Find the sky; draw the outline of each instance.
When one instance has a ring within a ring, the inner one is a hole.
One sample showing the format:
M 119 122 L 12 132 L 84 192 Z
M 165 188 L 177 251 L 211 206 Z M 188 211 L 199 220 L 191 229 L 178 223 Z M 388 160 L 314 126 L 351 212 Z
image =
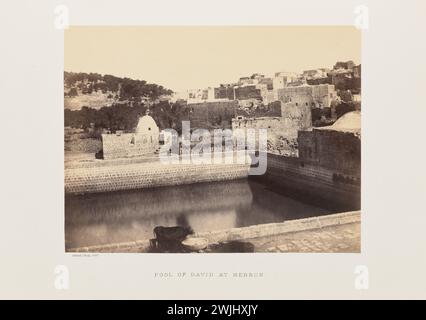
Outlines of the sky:
M 335 26 L 221 27 L 200 27 L 196 26 L 186 27 L 104 26 L 100 27 L 88 26 L 72 26 L 65 31 L 64 71 L 107 74 L 135 79 L 145 80 L 150 83 L 155 83 L 177 92 L 191 89 L 213 87 L 223 83 L 234 83 L 241 77 L 259 73 L 270 76 L 279 71 L 301 72 L 305 70 L 320 68 L 332 68 L 336 61 L 352 60 L 357 64 L 361 63 L 361 31 L 352 26 Z

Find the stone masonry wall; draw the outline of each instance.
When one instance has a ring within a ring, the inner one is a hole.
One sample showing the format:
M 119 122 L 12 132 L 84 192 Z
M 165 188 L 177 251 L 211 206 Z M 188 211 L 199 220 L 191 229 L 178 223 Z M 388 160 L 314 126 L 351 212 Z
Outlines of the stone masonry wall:
M 287 87 L 277 90 L 277 96 L 279 100 L 285 103 L 292 102 L 297 103 L 300 105 L 307 105 L 313 107 L 330 107 L 331 101 L 337 97 L 334 85 L 326 84 L 321 84 L 319 85 L 305 86 Z
M 235 116 L 236 110 L 238 106 L 238 101 L 234 100 L 230 101 L 226 101 L 208 102 L 189 104 L 190 110 L 189 119 L 191 122 L 191 128 L 201 128 L 205 129 L 220 128 L 231 128 L 231 121 Z
M 249 165 L 237 164 L 218 164 L 204 165 L 182 164 L 166 165 L 159 163 L 131 163 L 131 164 L 103 166 L 88 168 L 81 167 L 75 168 L 69 168 L 65 170 L 65 193 L 70 194 L 76 194 L 113 191 L 179 185 L 204 182 L 232 180 L 242 178 L 246 178 L 248 175 Z
M 354 183 L 341 179 L 336 179 L 337 171 L 333 169 L 324 167 L 317 163 L 311 162 L 306 162 L 296 157 L 287 157 L 268 153 L 267 164 L 267 171 L 264 176 L 258 178 L 265 180 L 270 183 L 283 187 L 294 192 L 300 192 L 307 198 L 311 198 L 316 202 L 338 208 L 341 210 L 360 210 L 360 196 L 361 191 L 359 183 Z
M 249 128 L 258 130 L 263 129 L 267 129 L 267 144 L 268 152 L 278 154 L 282 154 L 288 156 L 297 156 L 298 152 L 298 132 L 312 127 L 312 117 L 310 107 L 305 105 L 299 105 L 295 103 L 281 103 L 281 117 L 251 117 L 253 118 L 238 117 L 232 120 L 232 130 L 241 129 L 245 132 Z
M 104 159 L 113 159 L 118 158 L 138 156 L 146 154 L 152 154 L 158 147 L 158 141 L 151 141 L 148 136 L 129 133 L 123 133 L 121 134 L 102 134 L 102 141 L 103 153 Z
M 361 171 L 361 141 L 358 136 L 351 132 L 343 132 L 331 130 L 320 130 L 314 129 L 310 131 L 299 131 L 299 154 L 300 160 L 306 163 L 312 163 L 331 170 L 336 174 L 350 175 L 357 179 L 360 179 Z

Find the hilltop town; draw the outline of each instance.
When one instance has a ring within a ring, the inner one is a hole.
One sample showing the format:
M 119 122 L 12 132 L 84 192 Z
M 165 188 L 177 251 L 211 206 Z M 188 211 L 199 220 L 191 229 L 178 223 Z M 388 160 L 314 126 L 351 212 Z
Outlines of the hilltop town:
M 268 151 L 272 153 L 293 156 L 298 156 L 297 134 L 299 130 L 305 130 L 315 127 L 330 126 L 346 112 L 361 110 L 361 65 L 355 65 L 353 61 L 338 61 L 330 68 L 322 67 L 297 73 L 293 72 L 277 72 L 269 77 L 256 73 L 249 76 L 242 76 L 233 83 L 223 84 L 213 87 L 175 92 L 160 85 L 149 84 L 145 81 L 106 75 L 65 72 L 64 79 L 65 113 L 65 151 L 90 152 L 102 150 L 101 137 L 102 133 L 134 132 L 140 116 L 144 115 L 148 109 L 160 130 L 171 128 L 181 132 L 181 121 L 190 120 L 192 129 L 201 128 L 209 129 L 268 128 Z

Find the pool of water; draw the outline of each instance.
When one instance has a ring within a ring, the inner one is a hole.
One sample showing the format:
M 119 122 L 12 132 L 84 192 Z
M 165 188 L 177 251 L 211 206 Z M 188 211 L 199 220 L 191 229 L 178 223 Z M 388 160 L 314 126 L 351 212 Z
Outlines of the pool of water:
M 304 218 L 332 213 L 329 209 L 308 204 L 287 195 L 280 189 L 270 188 L 263 184 L 245 179 L 241 180 L 198 184 L 108 193 L 91 194 L 65 197 L 65 240 L 67 249 L 71 248 L 112 243 L 133 241 L 153 238 L 153 229 L 157 226 L 189 226 L 196 232 L 218 230 Z

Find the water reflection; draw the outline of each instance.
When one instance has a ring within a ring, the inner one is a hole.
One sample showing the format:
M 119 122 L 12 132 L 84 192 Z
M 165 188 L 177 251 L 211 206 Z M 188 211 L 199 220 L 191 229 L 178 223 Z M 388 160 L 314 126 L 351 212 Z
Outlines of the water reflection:
M 280 194 L 278 190 L 269 189 L 260 183 L 244 180 L 209 183 L 120 192 L 82 195 L 78 196 L 67 196 L 65 200 L 65 235 L 67 248 L 131 241 L 153 238 L 152 230 L 157 226 L 173 226 L 177 225 L 190 227 L 196 232 L 226 229 L 265 223 L 278 222 L 293 219 L 319 215 L 329 213 L 326 209 L 309 205 Z

